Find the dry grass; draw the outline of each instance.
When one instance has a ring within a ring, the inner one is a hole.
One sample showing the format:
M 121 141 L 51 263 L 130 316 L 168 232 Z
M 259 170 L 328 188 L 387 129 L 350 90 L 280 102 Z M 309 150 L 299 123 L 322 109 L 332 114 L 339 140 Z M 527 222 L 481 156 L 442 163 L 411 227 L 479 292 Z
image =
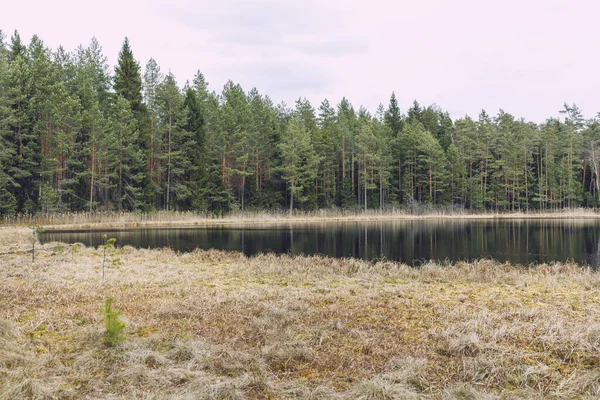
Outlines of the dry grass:
M 291 222 L 376 221 L 433 219 L 581 219 L 600 218 L 600 212 L 595 209 L 565 209 L 556 211 L 534 212 L 482 212 L 447 207 L 443 208 L 425 208 L 417 210 L 399 209 L 382 211 L 376 210 L 361 211 L 353 210 L 323 210 L 307 212 L 297 211 L 291 217 L 287 212 L 275 211 L 237 212 L 216 216 L 212 214 L 193 212 L 171 212 L 161 211 L 153 213 L 108 212 L 92 214 L 86 213 L 61 213 L 35 216 L 27 215 L 21 215 L 14 217 L 5 217 L 0 219 L 0 226 L 18 226 L 41 225 L 52 226 L 52 229 L 103 228 L 147 227 L 158 226 L 192 226 L 222 224 Z
M 239 254 L 214 251 L 177 254 L 168 250 L 138 250 L 128 247 L 116 250 L 121 264 L 108 268 L 104 284 L 101 280 L 101 253 L 97 249 L 81 247 L 72 255 L 65 244 L 45 244 L 33 265 L 30 254 L 15 252 L 0 256 L 0 399 L 30 398 L 223 399 L 263 398 L 316 399 L 420 399 L 597 398 L 600 394 L 600 275 L 573 264 L 559 264 L 525 268 L 485 261 L 442 267 L 430 263 L 418 270 L 397 263 L 267 255 L 247 258 Z M 102 346 L 102 308 L 104 296 L 113 296 L 127 323 L 125 342 L 114 349 Z M 28 246 L 30 234 L 27 228 L 0 227 L 0 250 L 25 250 Z

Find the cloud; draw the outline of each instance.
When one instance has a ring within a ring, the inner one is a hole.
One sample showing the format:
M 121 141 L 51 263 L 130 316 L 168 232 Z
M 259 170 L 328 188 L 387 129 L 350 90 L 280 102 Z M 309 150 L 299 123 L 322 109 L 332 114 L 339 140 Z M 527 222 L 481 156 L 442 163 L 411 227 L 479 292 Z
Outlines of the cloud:
M 71 49 L 95 35 L 103 46 L 110 63 L 114 64 L 124 36 L 129 36 L 136 57 L 143 67 L 150 57 L 155 58 L 164 72 L 171 70 L 182 84 L 199 69 L 204 73 L 214 90 L 219 91 L 228 79 L 238 82 L 247 90 L 254 87 L 277 103 L 283 100 L 289 104 L 299 97 L 306 97 L 316 106 L 326 97 L 335 105 L 345 95 L 357 108 L 362 104 L 373 113 L 380 102 L 387 104 L 391 92 L 395 90 L 401 109 L 406 110 L 415 98 L 424 106 L 435 102 L 458 118 L 467 113 L 476 116 L 483 107 L 492 115 L 499 109 L 536 121 L 555 115 L 564 102 L 576 103 L 592 116 L 598 109 L 597 98 L 600 82 L 596 77 L 600 64 L 600 56 L 590 45 L 600 34 L 600 25 L 596 22 L 600 3 L 589 0 L 508 0 L 500 4 L 473 0 L 424 0 L 416 2 L 380 0 L 249 0 L 198 1 L 194 0 L 106 0 L 102 7 L 92 9 L 75 0 L 36 3 L 36 13 L 31 14 L 29 2 L 14 2 L 0 12 L 0 25 L 7 34 L 17 28 L 25 40 L 35 32 L 50 46 Z
M 366 53 L 369 49 L 368 42 L 359 36 L 348 31 L 344 26 L 348 10 L 312 0 L 304 1 L 272 1 L 268 0 L 230 1 L 200 5 L 185 0 L 166 5 L 160 2 L 155 5 L 156 12 L 174 24 L 184 25 L 189 33 L 180 41 L 181 51 L 188 53 L 190 57 L 204 61 L 199 67 L 215 84 L 211 88 L 219 92 L 228 78 L 240 84 L 247 90 L 255 86 L 262 94 L 267 94 L 276 102 L 284 101 L 290 104 L 299 97 L 308 97 L 316 103 L 333 90 L 332 85 L 340 71 L 336 68 L 336 60 L 349 59 Z
M 255 77 L 258 85 L 269 93 L 273 92 L 292 91 L 298 98 L 304 94 L 317 90 L 322 91 L 328 88 L 327 74 L 313 70 L 309 70 L 297 65 L 258 65 L 244 69 L 248 77 Z
M 321 5 L 317 13 L 311 5 L 311 1 L 304 2 L 260 0 L 237 1 L 214 3 L 210 5 L 195 6 L 188 2 L 181 2 L 174 5 L 157 5 L 159 12 L 171 19 L 183 24 L 193 31 L 202 34 L 210 45 L 234 49 L 246 48 L 247 50 L 267 51 L 294 52 L 308 56 L 322 56 L 335 57 L 364 52 L 368 47 L 366 42 L 356 37 L 344 37 L 336 33 L 338 26 L 336 20 L 345 13 Z
M 289 41 L 285 44 L 294 48 L 301 53 L 311 56 L 325 57 L 334 58 L 364 54 L 368 51 L 369 47 L 364 41 L 326 41 L 315 38 L 310 38 L 297 42 Z

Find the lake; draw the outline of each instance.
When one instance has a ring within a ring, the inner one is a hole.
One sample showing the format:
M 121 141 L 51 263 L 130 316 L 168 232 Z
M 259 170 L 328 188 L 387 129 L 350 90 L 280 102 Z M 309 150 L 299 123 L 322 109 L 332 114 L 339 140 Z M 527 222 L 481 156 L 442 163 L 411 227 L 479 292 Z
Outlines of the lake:
M 410 265 L 418 266 L 430 260 L 453 261 L 490 258 L 503 262 L 522 264 L 572 260 L 580 264 L 597 268 L 600 263 L 600 221 L 595 220 L 551 219 L 494 220 L 449 219 L 445 220 L 421 220 L 406 221 L 302 223 L 286 224 L 263 223 L 246 225 L 221 225 L 198 227 L 160 228 L 144 228 L 109 230 L 48 231 L 40 234 L 41 243 L 53 241 L 70 243 L 81 242 L 88 246 L 97 246 L 103 243 L 103 234 L 116 238 L 117 246 L 130 245 L 139 248 L 157 248 L 168 247 L 181 252 L 191 251 L 196 248 L 240 251 L 249 256 L 267 252 L 311 255 L 318 254 L 339 258 L 354 257 L 368 260 L 385 259 L 404 262 Z

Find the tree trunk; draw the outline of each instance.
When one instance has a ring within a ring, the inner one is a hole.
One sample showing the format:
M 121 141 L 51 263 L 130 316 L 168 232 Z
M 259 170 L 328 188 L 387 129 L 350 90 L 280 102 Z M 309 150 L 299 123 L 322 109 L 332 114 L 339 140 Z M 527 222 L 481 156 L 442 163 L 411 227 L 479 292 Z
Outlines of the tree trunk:
M 367 170 L 366 155 L 363 156 L 364 170 L 364 205 L 365 213 L 367 210 Z
M 170 194 L 171 172 L 171 156 L 172 138 L 171 121 L 171 117 L 169 117 L 169 121 L 168 144 L 168 155 L 167 178 L 167 182 L 166 205 L 166 210 L 169 211 L 170 209 Z
M 379 187 L 380 207 L 380 211 L 383 211 L 383 189 L 382 176 L 382 172 L 380 168 L 379 175 Z
M 540 212 L 542 209 L 542 164 L 543 166 L 542 157 L 542 153 L 541 144 L 539 149 L 538 168 L 538 187 L 539 207 Z
M 255 153 L 256 160 L 255 167 L 255 174 L 256 186 L 259 193 L 261 193 L 261 189 L 259 179 L 259 164 L 260 160 L 258 150 L 258 148 Z
M 430 163 L 429 174 L 429 190 L 430 198 L 433 202 L 433 180 L 432 178 L 433 176 L 432 167 Z
M 342 138 L 342 180 L 345 179 L 346 174 L 345 167 L 345 138 Z
M 123 182 L 122 164 L 120 161 L 119 166 L 119 177 L 118 200 L 118 207 L 119 211 L 122 211 L 122 190 Z
M 355 165 L 354 154 L 352 154 L 351 161 L 351 178 L 352 182 L 351 186 L 352 190 L 352 193 L 355 194 L 355 182 L 356 184 L 355 177 Z
M 92 146 L 91 164 L 90 168 L 91 172 L 90 179 L 90 183 L 89 204 L 89 210 L 90 214 L 92 213 L 93 201 L 94 176 L 95 151 L 95 146 Z
M 398 188 L 400 196 L 401 196 L 402 192 L 401 177 L 401 160 L 399 157 L 398 162 Z
M 597 196 L 600 201 L 600 180 L 598 168 L 598 161 L 596 155 L 596 151 L 595 146 L 593 140 L 591 143 L 591 161 L 595 178 L 596 192 Z
M 290 206 L 289 213 L 291 217 L 293 213 L 294 189 L 295 190 L 294 180 L 291 181 L 290 200 Z

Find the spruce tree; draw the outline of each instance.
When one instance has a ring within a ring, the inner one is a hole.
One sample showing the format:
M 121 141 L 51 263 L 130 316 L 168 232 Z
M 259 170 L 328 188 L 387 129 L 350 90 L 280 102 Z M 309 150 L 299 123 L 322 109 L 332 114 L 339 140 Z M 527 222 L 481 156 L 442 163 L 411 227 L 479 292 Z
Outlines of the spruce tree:
M 393 91 L 390 99 L 388 108 L 384 116 L 384 120 L 386 125 L 390 128 L 394 136 L 398 135 L 402 128 L 402 118 L 395 94 Z
M 143 153 L 137 144 L 138 136 L 138 128 L 129 103 L 125 98 L 119 96 L 116 101 L 111 111 L 110 122 L 110 129 L 104 140 L 103 146 L 107 152 L 107 161 L 105 166 L 108 179 L 107 188 L 112 189 L 114 201 L 119 211 L 128 210 L 143 209 L 142 186 L 144 176 L 139 172 L 144 164 Z
M 31 112 L 31 95 L 30 86 L 31 70 L 25 54 L 19 53 L 10 64 L 7 78 L 6 93 L 8 104 L 10 111 L 8 115 L 8 132 L 6 136 L 9 142 L 15 144 L 15 152 L 8 168 L 13 179 L 12 193 L 17 199 L 19 212 L 31 213 L 35 212 L 37 200 L 39 196 L 40 178 L 40 151 L 38 139 L 33 130 L 35 121 Z
M 119 57 L 115 71 L 113 88 L 118 96 L 123 97 L 129 104 L 136 122 L 137 134 L 135 143 L 142 153 L 142 157 L 147 163 L 150 158 L 148 147 L 150 140 L 150 122 L 145 104 L 143 103 L 142 88 L 142 81 L 139 63 L 135 59 L 127 36 L 119 53 Z M 133 173 L 140 179 L 138 190 L 139 188 L 137 207 L 145 211 L 153 209 L 153 200 L 155 196 L 155 190 L 151 180 L 150 171 L 145 167 L 145 163 L 140 163 L 141 170 L 134 166 Z
M 19 33 L 15 30 L 14 34 L 11 37 L 10 49 L 9 56 L 9 61 L 12 63 L 16 61 L 20 57 L 24 59 L 27 57 L 27 50 L 26 46 L 22 42 Z
M 0 216 L 16 214 L 18 204 L 14 192 L 16 183 L 10 169 L 10 165 L 16 154 L 16 144 L 10 141 L 9 118 L 10 111 L 9 100 L 7 96 L 8 86 L 8 53 L 4 45 L 4 36 L 0 30 Z
M 140 73 L 140 65 L 135 59 L 127 36 L 119 53 L 118 62 L 115 71 L 113 88 L 115 92 L 129 102 L 131 108 L 134 113 L 140 112 L 143 108 L 142 97 L 142 81 Z

